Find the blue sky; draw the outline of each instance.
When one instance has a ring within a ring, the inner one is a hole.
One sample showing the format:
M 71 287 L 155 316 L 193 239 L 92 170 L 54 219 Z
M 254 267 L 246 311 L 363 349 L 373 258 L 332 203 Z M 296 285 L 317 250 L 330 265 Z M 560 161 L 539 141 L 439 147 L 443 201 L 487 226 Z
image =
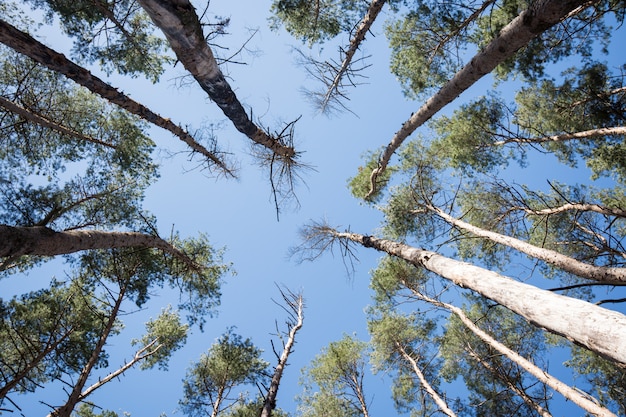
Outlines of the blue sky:
M 318 87 L 296 63 L 294 55 L 290 53 L 293 46 L 304 47 L 282 31 L 272 32 L 266 27 L 271 1 L 229 2 L 225 0 L 211 0 L 208 15 L 231 17 L 230 35 L 216 41 L 234 51 L 248 38 L 251 30 L 259 29 L 247 46 L 256 52 L 238 57 L 248 65 L 228 64 L 225 71 L 240 100 L 265 125 L 279 131 L 283 124 L 302 116 L 295 128 L 297 149 L 302 152 L 301 160 L 315 169 L 302 172 L 304 183 L 296 188 L 300 208 L 284 208 L 277 223 L 267 173 L 257 167 L 249 154 L 250 147 L 247 139 L 233 129 L 220 111 L 192 81 L 187 87 L 178 88 L 177 78 L 185 73 L 180 65 L 164 75 L 157 86 L 139 79 L 112 77 L 111 82 L 136 100 L 178 123 L 198 129 L 202 123 L 222 123 L 224 127 L 216 132 L 222 148 L 234 153 L 241 167 L 239 180 L 212 178 L 189 162 L 183 146 L 166 131 L 151 128 L 151 136 L 165 152 L 160 152 L 161 178 L 149 191 L 144 206 L 158 218 L 159 229 L 164 236 L 173 228 L 186 237 L 206 233 L 215 247 L 225 247 L 224 261 L 232 262 L 236 275 L 226 277 L 218 316 L 208 321 L 202 334 L 195 328 L 186 346 L 172 357 L 169 372 L 131 370 L 118 381 L 112 381 L 89 399 L 107 409 L 136 416 L 177 415 L 177 402 L 182 396 L 181 382 L 187 368 L 230 326 L 266 351 L 265 359 L 275 365 L 270 342 L 276 321 L 282 330 L 285 314 L 272 300 L 281 301 L 275 283 L 303 293 L 306 305 L 304 323 L 279 390 L 278 406 L 289 412 L 295 412 L 294 396 L 301 391 L 297 383 L 302 368 L 328 343 L 340 339 L 345 332 L 368 340 L 364 310 L 370 302 L 369 271 L 375 267 L 382 254 L 369 250 L 358 250 L 359 261 L 353 276 L 347 276 L 339 254 L 325 256 L 314 263 L 299 264 L 287 257 L 289 248 L 298 244 L 298 229 L 311 220 L 327 219 L 331 225 L 346 227 L 361 233 L 373 233 L 380 224 L 381 214 L 353 198 L 346 187 L 347 179 L 356 173 L 363 153 L 385 145 L 400 126 L 422 103 L 405 99 L 399 85 L 388 70 L 388 50 L 381 26 L 387 15 L 380 16 L 362 51 L 370 55 L 366 83 L 351 91 L 348 106 L 356 115 L 345 113 L 329 117 L 317 114 L 299 91 L 304 87 Z M 124 317 L 126 328 L 120 336 L 111 340 L 109 362 L 112 368 L 131 358 L 134 352 L 128 341 L 140 337 L 143 323 L 167 305 L 178 303 L 175 294 L 164 290 L 152 298 L 149 308 Z M 394 415 L 387 387 L 378 374 L 366 380 L 366 389 L 372 401 L 372 415 Z M 44 414 L 49 410 L 38 401 L 57 403 L 65 398 L 59 386 L 27 398 L 17 397 L 27 416 Z M 23 290 L 24 279 L 43 283 L 52 274 L 63 275 L 62 269 L 54 263 L 42 270 L 31 273 L 28 278 L 10 277 L 0 283 L 2 294 Z M 541 183 L 558 175 L 569 176 L 571 172 L 533 170 L 534 178 L 523 177 Z M 464 100 L 481 94 L 492 85 L 484 79 L 462 96 Z M 336 43 L 324 45 L 324 56 L 335 58 Z M 50 34 L 46 43 L 57 50 L 56 35 Z M 93 374 L 105 376 L 104 369 Z M 343 35 L 340 44 L 348 40 Z

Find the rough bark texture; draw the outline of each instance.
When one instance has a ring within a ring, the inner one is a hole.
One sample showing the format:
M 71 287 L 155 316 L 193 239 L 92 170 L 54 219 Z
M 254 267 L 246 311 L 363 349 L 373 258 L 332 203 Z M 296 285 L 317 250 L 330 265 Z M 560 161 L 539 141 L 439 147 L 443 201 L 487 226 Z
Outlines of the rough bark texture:
M 95 76 L 86 69 L 76 64 L 63 55 L 42 44 L 28 34 L 23 32 L 4 21 L 0 20 L 0 42 L 46 67 L 64 75 L 78 84 L 86 88 L 110 102 L 119 106 L 127 111 L 171 132 L 182 140 L 194 151 L 206 157 L 225 172 L 231 173 L 225 165 L 218 157 L 195 140 L 190 134 L 170 120 L 162 117 Z
M 468 288 L 488 298 L 520 315 L 533 324 L 548 331 L 566 338 L 571 341 L 597 353 L 606 358 L 626 366 L 626 315 L 577 299 L 556 294 L 518 281 L 472 264 L 455 260 L 431 251 L 384 239 L 353 233 L 336 232 L 329 232 L 336 238 L 347 239 L 367 247 L 385 252 L 433 272 L 463 288 Z
M 585 0 L 543 0 L 533 2 L 532 6 L 521 14 L 502 29 L 498 36 L 481 51 L 435 94 L 416 112 L 405 122 L 389 143 L 381 156 L 378 167 L 371 172 L 371 189 L 366 199 L 370 198 L 376 191 L 376 179 L 386 168 L 392 156 L 407 137 L 445 106 L 450 103 L 482 77 L 495 69 L 498 65 L 514 55 L 517 51 L 543 32 L 561 21 L 580 6 L 589 2 Z
M 622 284 L 626 283 L 626 268 L 608 267 L 591 265 L 549 249 L 538 247 L 518 239 L 480 228 L 453 217 L 441 210 L 430 205 L 429 209 L 438 216 L 451 225 L 480 237 L 486 238 L 496 243 L 510 247 L 534 258 L 541 260 L 562 270 L 576 275 L 583 278 L 605 283 L 610 284 Z
M 204 37 L 199 19 L 192 4 L 187 0 L 138 0 L 141 5 L 156 25 L 162 30 L 178 59 L 192 75 L 209 96 L 232 122 L 236 129 L 255 142 L 271 150 L 277 155 L 288 158 L 295 157 L 295 151 L 292 147 L 284 145 L 269 135 L 262 129 L 252 122 L 222 73 L 214 56 Z
M 450 311 L 454 314 L 464 323 L 467 328 L 487 344 L 517 364 L 540 381 L 556 391 L 562 394 L 566 399 L 571 401 L 590 413 L 595 416 L 610 417 L 616 417 L 613 413 L 583 395 L 578 391 L 556 378 L 546 372 L 528 360 L 495 339 L 490 335 L 479 327 L 458 307 L 430 298 L 411 288 L 411 291 L 419 298 L 437 306 L 442 307 Z M 528 403 L 537 409 L 538 412 L 546 417 L 551 416 L 548 412 L 525 395 L 524 391 L 511 384 L 510 387 Z M 473 352 L 469 352 L 473 357 L 481 362 L 486 367 L 496 373 L 489 364 L 483 361 Z M 507 379 L 505 383 L 510 384 Z
M 93 230 L 75 230 L 58 232 L 45 226 L 19 227 L 0 225 L 0 258 L 29 255 L 42 256 L 53 256 L 74 253 L 79 251 L 95 249 L 106 249 L 132 247 L 157 248 L 173 255 L 193 266 L 193 261 L 186 255 L 166 241 L 157 236 L 150 235 L 134 232 L 113 232 Z

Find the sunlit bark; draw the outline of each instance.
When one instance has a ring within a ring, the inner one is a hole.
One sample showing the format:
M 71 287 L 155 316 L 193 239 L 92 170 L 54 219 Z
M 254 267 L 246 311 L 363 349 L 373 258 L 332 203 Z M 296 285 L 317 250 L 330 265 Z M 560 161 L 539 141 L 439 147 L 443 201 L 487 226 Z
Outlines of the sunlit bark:
M 427 250 L 413 247 L 405 244 L 356 233 L 340 232 L 325 226 L 314 228 L 310 235 L 315 233 L 326 236 L 331 240 L 351 241 L 366 247 L 382 251 L 435 273 L 461 287 L 470 289 L 492 300 L 525 318 L 534 325 L 561 336 L 622 365 L 626 365 L 626 316 L 618 312 L 606 309 L 585 301 L 552 293 L 466 262 L 458 261 Z M 330 243 L 325 244 L 320 238 L 317 244 L 321 248 L 328 248 Z
M 584 0 L 545 0 L 533 2 L 530 8 L 522 13 L 502 29 L 497 37 L 493 40 L 482 50 L 436 93 L 426 101 L 424 105 L 407 120 L 393 137 L 381 156 L 378 167 L 373 170 L 370 177 L 371 187 L 366 200 L 376 193 L 376 179 L 386 168 L 392 156 L 408 136 L 421 126 L 445 106 L 454 100 L 463 92 L 484 76 L 494 70 L 498 65 L 514 55 L 518 50 L 526 45 L 533 39 L 571 14 L 579 9 L 583 5 L 588 6 L 598 1 L 591 2 Z

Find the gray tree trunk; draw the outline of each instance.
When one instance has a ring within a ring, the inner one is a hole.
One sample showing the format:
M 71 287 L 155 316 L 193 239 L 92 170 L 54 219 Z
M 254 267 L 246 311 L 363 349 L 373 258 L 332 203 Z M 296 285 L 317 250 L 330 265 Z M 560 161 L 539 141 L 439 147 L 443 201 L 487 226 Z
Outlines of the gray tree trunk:
M 626 365 L 626 315 L 577 299 L 556 294 L 518 281 L 472 264 L 455 260 L 431 251 L 384 239 L 353 233 L 344 233 L 325 228 L 320 231 L 334 238 L 353 241 L 367 247 L 382 251 L 435 273 L 461 287 L 470 289 L 524 317 L 531 323 L 550 332 L 564 337 L 610 360 Z
M 376 191 L 376 179 L 386 168 L 392 156 L 408 136 L 421 126 L 439 111 L 485 75 L 489 73 L 536 37 L 565 18 L 575 10 L 583 5 L 587 6 L 598 1 L 576 0 L 538 0 L 533 2 L 530 8 L 522 13 L 503 28 L 496 38 L 491 41 L 485 48 L 474 56 L 471 61 L 455 74 L 440 90 L 427 100 L 425 104 L 406 121 L 387 146 L 380 158 L 378 167 L 371 172 L 371 189 L 366 199 L 372 196 Z

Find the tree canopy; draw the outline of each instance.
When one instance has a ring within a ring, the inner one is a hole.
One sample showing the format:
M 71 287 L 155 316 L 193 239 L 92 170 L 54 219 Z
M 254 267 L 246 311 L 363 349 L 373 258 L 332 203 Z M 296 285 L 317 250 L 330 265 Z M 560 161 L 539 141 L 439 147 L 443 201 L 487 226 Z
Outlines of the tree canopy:
M 10 0 L 0 1 L 0 412 L 57 417 L 112 417 L 144 413 L 219 417 L 410 416 L 543 416 L 582 414 L 607 417 L 626 414 L 626 103 L 626 63 L 620 51 L 626 5 L 624 0 L 495 0 L 444 2 L 437 0 L 276 0 L 266 4 L 179 0 Z M 340 264 L 321 257 L 329 251 L 341 259 Z

